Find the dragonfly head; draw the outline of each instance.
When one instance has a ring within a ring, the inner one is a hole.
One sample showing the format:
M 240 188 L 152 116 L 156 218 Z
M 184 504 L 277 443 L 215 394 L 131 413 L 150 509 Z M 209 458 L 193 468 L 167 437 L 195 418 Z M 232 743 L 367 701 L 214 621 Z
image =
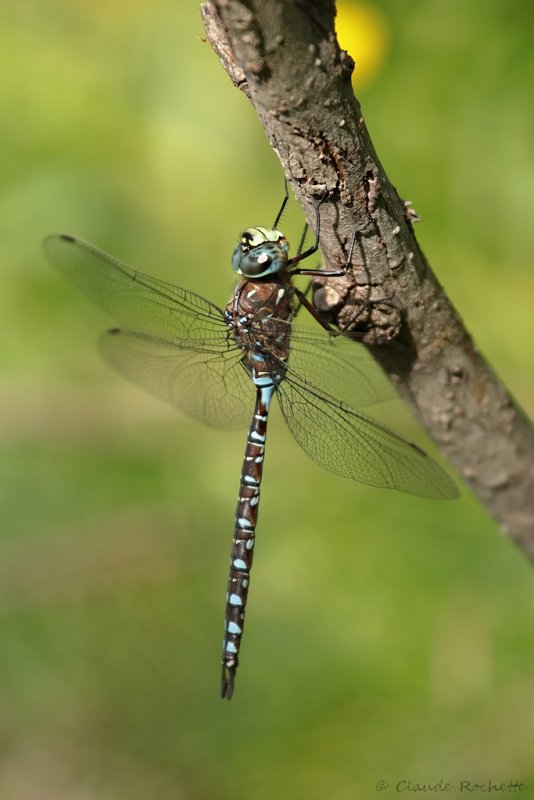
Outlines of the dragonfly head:
M 286 269 L 288 262 L 289 243 L 283 234 L 277 230 L 272 230 L 261 227 L 254 227 L 245 230 L 242 234 L 239 243 L 235 249 L 232 258 L 232 269 L 239 274 L 249 278 L 259 278 L 282 272 Z

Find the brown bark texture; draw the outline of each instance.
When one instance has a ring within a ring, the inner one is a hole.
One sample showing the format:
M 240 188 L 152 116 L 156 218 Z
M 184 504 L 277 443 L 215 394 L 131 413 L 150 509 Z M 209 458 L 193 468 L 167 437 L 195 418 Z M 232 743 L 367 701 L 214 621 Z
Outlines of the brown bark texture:
M 334 31 L 335 6 L 331 0 L 214 0 L 201 6 L 207 38 L 235 86 L 245 93 L 256 110 L 293 191 L 304 210 L 311 226 L 315 229 L 316 207 L 321 198 L 321 248 L 324 268 L 337 269 L 345 263 L 350 242 L 357 232 L 351 272 L 341 278 L 316 281 L 313 302 L 324 318 L 358 332 L 358 339 L 368 346 L 438 446 L 501 527 L 530 558 L 534 560 L 534 431 L 529 421 L 482 356 L 433 273 L 416 240 L 412 224 L 418 218 L 409 204 L 402 201 L 387 177 L 375 151 L 351 84 L 352 58 L 339 47 Z

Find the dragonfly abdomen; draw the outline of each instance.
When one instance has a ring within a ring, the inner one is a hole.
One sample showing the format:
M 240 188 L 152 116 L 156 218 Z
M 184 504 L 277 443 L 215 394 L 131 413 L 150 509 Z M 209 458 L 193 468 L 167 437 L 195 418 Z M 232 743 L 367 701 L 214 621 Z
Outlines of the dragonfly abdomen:
M 233 692 L 235 676 L 238 665 L 240 643 L 243 632 L 245 613 L 252 562 L 259 503 L 260 487 L 262 477 L 269 406 L 275 388 L 273 383 L 265 378 L 255 378 L 257 392 L 253 418 L 249 429 L 241 473 L 240 484 L 230 562 L 230 573 L 228 583 L 225 622 L 225 636 L 223 646 L 221 697 L 230 699 Z

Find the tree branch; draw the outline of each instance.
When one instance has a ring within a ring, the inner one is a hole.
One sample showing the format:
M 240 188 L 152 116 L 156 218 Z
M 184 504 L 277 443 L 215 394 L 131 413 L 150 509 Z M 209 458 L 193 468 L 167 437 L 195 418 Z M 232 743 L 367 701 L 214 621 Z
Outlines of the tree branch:
M 281 162 L 288 179 L 313 228 L 318 199 L 328 196 L 321 208 L 321 245 L 325 267 L 335 269 L 344 263 L 353 231 L 359 232 L 352 275 L 317 283 L 313 300 L 320 311 L 343 328 L 357 317 L 356 330 L 392 379 L 435 441 L 501 526 L 528 556 L 534 560 L 534 432 L 528 420 L 482 357 L 431 270 L 415 238 L 412 224 L 417 218 L 410 205 L 402 201 L 390 183 L 375 152 L 351 85 L 352 59 L 338 46 L 334 31 L 334 6 L 330 0 L 212 0 L 201 7 L 208 39 L 235 85 L 249 97 Z

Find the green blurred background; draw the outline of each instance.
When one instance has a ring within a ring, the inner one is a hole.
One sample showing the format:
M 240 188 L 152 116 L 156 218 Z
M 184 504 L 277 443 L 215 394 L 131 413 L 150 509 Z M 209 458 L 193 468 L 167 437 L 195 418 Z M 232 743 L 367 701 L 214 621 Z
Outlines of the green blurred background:
M 100 362 L 92 341 L 111 322 L 44 262 L 39 243 L 48 232 L 73 232 L 141 269 L 198 291 L 223 305 L 232 288 L 229 257 L 242 227 L 271 223 L 281 198 L 282 173 L 251 107 L 230 82 L 206 43 L 196 3 L 41 0 L 4 0 L 0 7 L 1 185 L 0 208 L 1 411 L 0 664 L 0 797 L 8 800 L 180 798 L 369 798 L 381 778 L 391 785 L 381 796 L 397 796 L 397 781 L 453 783 L 449 797 L 460 796 L 458 780 L 526 782 L 522 797 L 534 798 L 534 601 L 530 566 L 466 490 L 459 502 L 433 502 L 362 487 L 320 471 L 299 449 L 275 412 L 271 426 L 248 619 L 235 697 L 229 705 L 217 698 L 227 568 L 244 435 L 212 432 L 124 382 Z M 377 4 L 344 3 L 338 31 L 357 62 L 356 87 L 373 140 L 392 181 L 424 219 L 416 229 L 425 250 L 482 351 L 529 413 L 534 409 L 532 355 L 534 136 L 533 6 L 523 0 L 422 0 L 409 4 L 383 0 Z M 436 450 L 397 400 L 387 414 L 397 430 Z M 302 217 L 295 207 L 285 220 L 290 238 L 297 239 Z

